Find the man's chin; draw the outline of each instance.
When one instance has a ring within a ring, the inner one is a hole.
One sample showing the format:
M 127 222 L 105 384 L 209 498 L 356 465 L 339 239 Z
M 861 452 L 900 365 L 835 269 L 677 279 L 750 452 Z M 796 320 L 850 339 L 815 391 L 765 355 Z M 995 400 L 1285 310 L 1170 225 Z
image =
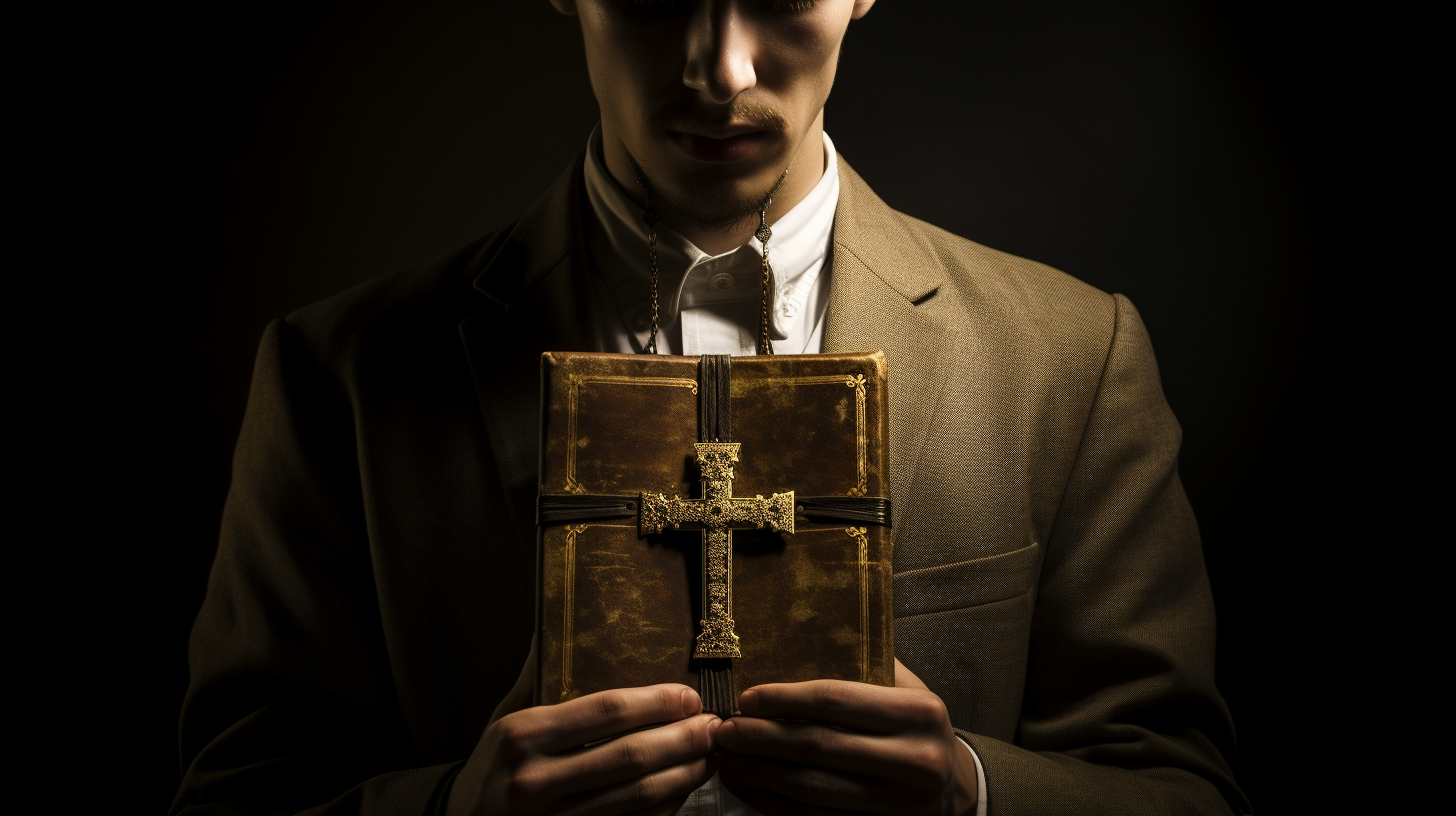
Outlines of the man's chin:
M 781 174 L 761 171 L 752 174 L 728 172 L 728 168 L 719 166 L 708 172 L 676 173 L 669 177 L 647 170 L 646 175 L 653 192 L 654 208 L 671 223 L 684 221 L 705 228 L 724 228 L 734 226 L 749 218 L 755 218 L 777 187 Z
M 756 220 L 761 209 L 762 198 L 743 200 L 731 206 L 723 206 L 721 201 L 714 201 L 718 206 L 707 208 L 699 205 L 704 199 L 668 200 L 658 209 L 668 225 L 690 226 L 706 230 L 730 230 L 752 220 Z

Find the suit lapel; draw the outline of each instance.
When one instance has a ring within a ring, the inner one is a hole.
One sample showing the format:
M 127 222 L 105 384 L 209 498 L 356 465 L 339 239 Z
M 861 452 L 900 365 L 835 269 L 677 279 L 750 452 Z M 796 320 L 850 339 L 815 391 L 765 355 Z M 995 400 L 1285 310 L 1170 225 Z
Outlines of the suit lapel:
M 890 481 L 893 499 L 901 507 L 914 493 L 918 466 L 943 389 L 945 362 L 955 357 L 962 338 L 947 297 L 937 297 L 948 284 L 941 262 L 926 244 L 925 237 L 906 228 L 907 217 L 889 208 L 843 160 L 839 163 L 841 188 L 833 234 L 834 249 L 825 351 L 884 350 L 889 364 L 890 454 Z
M 540 354 L 548 350 L 601 351 L 593 326 L 588 294 L 590 290 L 581 210 L 582 162 L 580 156 L 521 218 L 483 263 L 474 285 L 487 299 L 481 314 L 462 322 L 460 331 L 473 376 L 500 482 L 506 493 L 517 541 L 529 548 L 534 548 L 534 508 L 537 486 L 540 408 Z

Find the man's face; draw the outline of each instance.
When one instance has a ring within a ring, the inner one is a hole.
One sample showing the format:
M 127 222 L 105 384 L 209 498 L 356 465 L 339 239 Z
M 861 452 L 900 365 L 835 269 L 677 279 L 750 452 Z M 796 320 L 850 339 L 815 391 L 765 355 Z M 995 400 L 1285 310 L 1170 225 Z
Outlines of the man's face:
M 822 173 L 822 110 L 832 86 L 841 42 L 849 22 L 865 13 L 874 0 L 552 0 L 560 8 L 580 14 L 591 81 L 601 109 L 604 149 L 609 169 L 632 188 L 639 174 L 652 186 L 655 207 L 703 226 L 725 226 L 755 212 L 789 170 L 785 183 L 806 193 Z

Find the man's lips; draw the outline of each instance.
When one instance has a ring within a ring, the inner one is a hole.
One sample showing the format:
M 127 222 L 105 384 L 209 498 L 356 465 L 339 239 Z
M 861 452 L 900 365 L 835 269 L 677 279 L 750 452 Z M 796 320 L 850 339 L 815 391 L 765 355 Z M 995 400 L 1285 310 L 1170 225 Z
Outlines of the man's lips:
M 733 162 L 749 157 L 768 141 L 772 135 L 770 131 L 758 130 L 744 131 L 738 127 L 712 134 L 688 133 L 673 130 L 669 131 L 675 143 L 689 156 L 700 161 L 711 162 Z

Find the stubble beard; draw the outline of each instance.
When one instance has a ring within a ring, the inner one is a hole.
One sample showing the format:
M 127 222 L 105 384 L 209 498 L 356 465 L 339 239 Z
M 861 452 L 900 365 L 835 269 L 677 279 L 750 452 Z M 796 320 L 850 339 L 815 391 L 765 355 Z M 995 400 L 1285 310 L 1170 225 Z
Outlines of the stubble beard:
M 677 223 L 711 231 L 730 231 L 758 217 L 767 207 L 787 176 L 787 168 L 761 193 L 725 198 L 721 191 L 703 187 L 686 189 L 681 197 L 669 194 L 651 170 L 629 156 L 639 183 L 646 191 L 649 197 L 651 208 L 669 224 Z

